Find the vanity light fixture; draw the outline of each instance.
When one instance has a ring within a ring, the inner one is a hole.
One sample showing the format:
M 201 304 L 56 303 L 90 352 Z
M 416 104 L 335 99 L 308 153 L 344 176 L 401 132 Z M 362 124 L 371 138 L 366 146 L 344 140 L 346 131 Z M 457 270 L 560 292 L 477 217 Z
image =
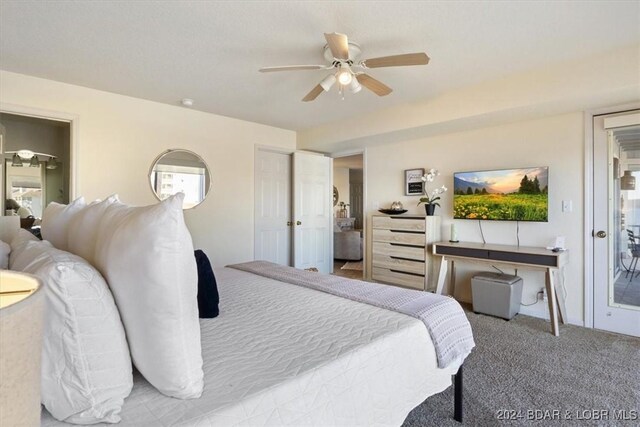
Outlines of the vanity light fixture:
M 57 168 L 59 164 L 58 163 L 55 157 L 51 156 L 48 161 L 47 159 L 46 165 L 46 169 L 52 170 Z
M 49 159 L 46 163 L 46 169 L 56 169 L 60 164 L 56 161 L 56 157 L 50 154 L 42 153 L 37 153 L 27 149 L 22 149 L 17 151 L 6 151 L 5 154 L 13 154 L 11 166 L 16 167 L 21 167 L 24 165 L 24 161 L 28 161 L 30 167 L 40 167 L 40 161 L 38 156 L 42 156 L 44 158 L 49 157 Z
M 16 153 L 14 153 L 12 159 L 11 167 L 22 167 L 23 165 L 22 160 L 18 154 Z

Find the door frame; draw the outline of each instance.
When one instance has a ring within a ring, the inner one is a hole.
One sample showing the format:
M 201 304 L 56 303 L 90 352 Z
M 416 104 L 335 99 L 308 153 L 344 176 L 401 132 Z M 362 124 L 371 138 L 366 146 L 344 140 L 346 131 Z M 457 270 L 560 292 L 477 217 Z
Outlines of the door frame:
M 256 166 L 256 160 L 258 151 L 266 151 L 275 153 L 284 154 L 291 156 L 296 150 L 295 148 L 290 148 L 258 144 L 254 144 L 253 169 L 253 178 L 252 182 L 253 190 L 253 198 L 252 221 L 253 221 L 252 248 L 253 259 L 255 259 L 256 251 L 256 218 L 255 214 L 256 198 L 256 192 L 255 185 L 257 173 Z M 290 201 L 293 199 L 293 185 L 292 176 L 290 175 L 289 185 Z M 292 265 L 293 259 L 293 252 L 290 253 L 289 265 Z M 293 250 L 293 236 L 291 236 L 290 245 L 291 250 Z M 293 208 L 291 204 L 289 214 L 292 218 Z
M 595 116 L 618 113 L 639 109 L 640 103 L 630 103 L 616 106 L 584 111 L 584 135 L 585 139 L 584 146 L 584 217 L 584 250 L 583 254 L 584 268 L 584 326 L 593 329 L 594 325 L 594 246 L 593 242 L 594 218 L 593 210 L 594 206 L 593 194 L 594 188 L 594 170 L 593 166 L 594 158 L 593 146 L 594 142 L 593 120 Z
M 363 243 L 362 241 L 363 251 L 363 264 L 364 268 L 363 273 L 363 279 L 369 278 L 370 274 L 367 262 L 367 245 L 368 239 L 367 235 L 368 215 L 368 208 L 367 187 L 368 183 L 367 174 L 367 148 L 360 148 L 356 149 L 333 152 L 329 155 L 333 159 L 361 154 L 363 158 L 363 203 L 362 210 L 363 214 L 362 233 Z M 333 187 L 333 167 L 332 170 L 332 175 L 331 184 Z M 333 255 L 333 244 L 332 246 L 332 257 Z
M 0 102 L 0 113 L 4 113 L 65 122 L 69 123 L 70 127 L 69 137 L 70 135 L 69 172 L 69 202 L 75 199 L 80 191 L 80 182 L 77 165 L 79 141 L 79 116 L 75 114 L 31 107 L 26 106 Z M 0 202 L 0 212 L 4 212 L 4 197 Z M 1 183 L 4 187 L 4 182 Z

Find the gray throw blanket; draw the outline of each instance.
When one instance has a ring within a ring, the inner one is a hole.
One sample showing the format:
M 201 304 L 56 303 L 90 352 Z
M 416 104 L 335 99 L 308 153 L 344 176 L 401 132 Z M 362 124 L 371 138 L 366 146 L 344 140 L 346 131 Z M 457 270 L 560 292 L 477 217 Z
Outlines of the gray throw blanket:
M 452 298 L 425 292 L 350 279 L 332 275 L 326 275 L 284 266 L 265 261 L 253 261 L 245 263 L 230 265 L 228 267 L 288 283 L 298 285 L 385 309 L 408 315 L 421 320 L 427 328 L 435 348 L 439 368 L 445 368 L 451 365 L 455 368 L 459 367 L 475 345 L 470 324 L 461 306 Z

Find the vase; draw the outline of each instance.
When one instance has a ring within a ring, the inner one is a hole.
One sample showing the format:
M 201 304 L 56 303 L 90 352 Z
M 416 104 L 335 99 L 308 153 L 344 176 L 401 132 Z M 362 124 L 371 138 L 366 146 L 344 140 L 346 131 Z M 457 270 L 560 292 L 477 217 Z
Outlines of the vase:
M 427 217 L 428 216 L 433 216 L 435 211 L 436 205 L 432 204 L 425 204 L 425 209 Z

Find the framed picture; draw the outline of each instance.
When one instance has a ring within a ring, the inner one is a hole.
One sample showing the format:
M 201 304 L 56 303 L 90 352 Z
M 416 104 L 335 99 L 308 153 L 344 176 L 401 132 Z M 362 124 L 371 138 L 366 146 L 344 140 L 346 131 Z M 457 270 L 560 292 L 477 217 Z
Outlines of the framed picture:
M 423 195 L 423 184 L 422 177 L 426 171 L 423 167 L 418 169 L 411 169 L 405 170 L 405 195 Z

